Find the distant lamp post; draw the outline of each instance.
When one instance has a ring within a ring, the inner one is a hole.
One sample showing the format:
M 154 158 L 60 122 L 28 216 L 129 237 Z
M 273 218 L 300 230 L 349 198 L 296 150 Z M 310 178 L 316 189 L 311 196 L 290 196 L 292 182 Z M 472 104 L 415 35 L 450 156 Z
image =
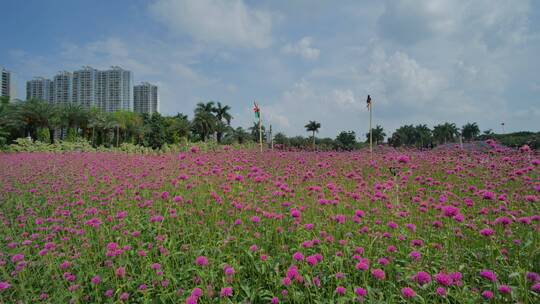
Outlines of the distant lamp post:
M 503 135 L 505 133 L 505 129 L 504 128 L 505 124 L 503 121 L 501 124 L 502 130 Z

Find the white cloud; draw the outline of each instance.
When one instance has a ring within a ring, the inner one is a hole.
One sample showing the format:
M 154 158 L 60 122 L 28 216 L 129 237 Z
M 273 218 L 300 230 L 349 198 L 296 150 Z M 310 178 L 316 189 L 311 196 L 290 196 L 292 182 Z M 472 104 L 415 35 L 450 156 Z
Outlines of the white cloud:
M 333 91 L 333 98 L 337 104 L 341 106 L 346 107 L 354 106 L 359 104 L 356 99 L 352 90 L 348 89 L 343 90 L 339 89 L 337 89 Z
M 478 41 L 492 48 L 507 44 L 521 43 L 527 40 L 528 15 L 530 10 L 530 4 L 528 0 L 519 1 L 493 0 L 387 0 L 385 4 L 386 8 L 378 20 L 379 29 L 383 37 L 390 38 L 400 43 L 409 44 L 433 38 L 440 38 L 473 41 Z
M 195 40 L 233 47 L 244 47 L 265 48 L 271 44 L 271 38 L 272 18 L 270 13 L 248 7 L 242 0 L 158 0 L 149 7 L 157 19 L 163 23 L 175 33 L 186 33 L 192 36 Z
M 359 135 L 363 127 L 360 118 L 366 110 L 360 107 L 361 103 L 355 96 L 353 91 L 349 88 L 342 88 L 336 89 L 320 87 L 316 84 L 304 79 L 301 79 L 283 92 L 276 101 L 264 107 L 263 112 L 268 116 L 268 123 L 272 123 L 276 132 L 284 132 L 290 135 L 302 135 L 306 132 L 304 126 L 308 121 L 313 120 L 320 122 L 322 125 L 319 135 L 334 137 L 336 130 L 356 130 Z
M 433 102 L 442 89 L 444 89 L 445 82 L 444 78 L 435 71 L 422 66 L 415 60 L 410 58 L 406 53 L 397 52 L 388 57 L 383 50 L 377 50 L 373 56 L 374 58 L 368 69 L 368 74 L 371 81 L 371 86 L 375 92 L 373 94 L 379 93 L 383 96 L 392 97 L 392 101 L 414 106 L 425 106 L 426 103 Z M 386 98 L 380 99 L 384 103 L 391 102 Z M 396 96 L 400 99 L 395 100 Z
M 223 81 L 217 77 L 208 75 L 201 71 L 199 60 L 201 53 L 198 44 L 180 49 L 174 45 L 147 37 L 140 37 L 136 39 L 125 40 L 114 37 L 110 37 L 100 40 L 92 41 L 84 44 L 64 43 L 60 52 L 55 60 L 63 64 L 56 69 L 75 70 L 84 65 L 89 65 L 98 69 L 103 69 L 113 65 L 117 65 L 134 72 L 134 82 L 147 81 L 157 84 L 159 88 L 160 104 L 160 110 L 166 114 L 173 114 L 180 112 L 191 114 L 194 107 L 197 102 L 209 100 L 220 100 L 226 103 L 226 97 L 235 92 L 236 86 L 228 81 Z M 56 70 L 48 72 L 47 76 L 51 77 Z
M 253 119 L 250 100 L 261 100 L 264 120 L 272 123 L 275 131 L 284 131 L 289 135 L 306 134 L 303 126 L 311 119 L 322 123 L 321 136 L 333 136 L 342 130 L 353 130 L 362 135 L 367 129 L 366 95 L 371 94 L 374 101 L 374 118 L 388 133 L 403 124 L 454 122 L 459 125 L 468 121 L 477 121 L 482 129 L 496 128 L 501 120 L 518 129 L 535 129 L 540 118 L 537 103 L 540 84 L 536 79 L 540 65 L 536 59 L 540 45 L 539 22 L 533 12 L 534 3 L 526 0 L 415 0 L 375 1 L 359 4 L 355 2 L 337 5 L 326 1 L 300 1 L 294 4 L 295 10 L 279 1 L 204 0 L 193 1 L 153 0 L 148 7 L 153 18 L 133 27 L 133 33 L 118 32 L 111 35 L 100 33 L 101 40 L 60 44 L 60 49 L 48 54 L 31 53 L 27 50 L 13 50 L 8 56 L 14 63 L 8 68 L 21 74 L 21 80 L 27 80 L 34 76 L 51 76 L 60 69 L 73 70 L 85 64 L 104 69 L 111 65 L 119 65 L 134 72 L 136 82 L 144 80 L 159 84 L 163 112 L 169 114 L 180 112 L 191 114 L 196 101 L 217 100 L 230 105 L 242 115 L 235 115 L 234 126 L 251 126 Z M 170 33 L 156 32 L 155 20 L 166 26 Z M 309 29 L 310 36 L 296 36 L 305 29 Z M 273 35 L 284 43 L 272 45 Z M 19 92 L 24 92 L 24 81 L 20 81 Z M 76 37 L 70 41 L 79 41 L 87 37 Z
M 75 69 L 85 65 L 89 65 L 99 69 L 103 69 L 112 66 L 120 66 L 124 68 L 135 72 L 140 75 L 156 74 L 156 72 L 152 64 L 143 58 L 141 52 L 146 54 L 146 49 L 142 49 L 135 45 L 129 45 L 124 41 L 115 37 L 110 37 L 105 39 L 89 42 L 85 44 L 63 43 L 60 55 L 64 61 L 63 63 L 67 68 Z
M 317 60 L 320 54 L 320 50 L 311 46 L 313 39 L 310 37 L 305 37 L 293 44 L 289 43 L 282 47 L 281 51 L 286 54 L 299 55 L 306 59 L 313 60 Z

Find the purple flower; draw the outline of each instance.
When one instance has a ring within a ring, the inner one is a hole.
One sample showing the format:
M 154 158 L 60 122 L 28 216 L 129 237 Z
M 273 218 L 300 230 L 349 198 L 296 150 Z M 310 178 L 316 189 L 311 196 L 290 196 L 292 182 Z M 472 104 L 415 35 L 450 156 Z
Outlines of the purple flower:
M 23 260 L 24 259 L 24 255 L 22 254 L 16 254 L 14 255 L 13 255 L 11 259 L 12 263 L 16 263 Z
M 532 272 L 528 272 L 526 276 L 527 280 L 531 282 L 533 282 L 540 281 L 540 275 L 538 273 Z
M 480 271 L 480 276 L 490 281 L 495 282 L 497 281 L 497 275 L 493 272 L 489 270 L 485 269 L 485 270 Z
M 510 286 L 506 285 L 501 285 L 498 287 L 498 291 L 502 294 L 510 294 L 512 290 Z
M 126 272 L 125 267 L 118 267 L 115 272 L 116 276 L 120 278 L 124 278 L 126 274 Z
M 197 298 L 201 296 L 202 294 L 202 289 L 200 288 L 194 288 L 192 291 L 191 296 L 197 297 Z
M 161 195 L 162 199 L 167 200 L 169 197 L 169 193 L 167 191 L 163 191 Z
M 412 251 L 410 254 L 410 257 L 415 260 L 420 260 L 422 256 L 420 252 L 416 251 Z
M 437 283 L 444 286 L 450 286 L 452 283 L 452 279 L 450 275 L 443 273 L 440 272 L 440 273 L 435 274 L 434 277 Z
M 0 291 L 2 291 L 10 288 L 12 286 L 7 282 L 0 282 Z
M 482 295 L 482 297 L 488 300 L 493 298 L 494 295 L 492 291 L 488 290 L 484 291 L 483 291 L 481 295 Z
M 488 228 L 483 228 L 485 229 L 480 230 L 480 234 L 483 236 L 490 236 L 494 234 L 496 232 L 492 229 Z
M 120 296 L 120 298 L 119 296 L 120 301 L 124 302 L 128 300 L 129 296 L 129 293 L 125 292 L 123 292 Z
M 225 297 L 231 297 L 233 294 L 233 288 L 231 287 L 223 287 L 220 292 L 220 297 L 224 298 Z
M 340 286 L 336 287 L 336 290 L 335 290 L 338 295 L 344 295 L 346 291 L 346 288 L 342 286 Z
M 101 281 L 101 279 L 99 275 L 94 276 L 91 280 L 91 283 L 95 285 L 98 285 Z
M 297 252 L 293 254 L 293 259 L 297 261 L 302 261 L 304 260 L 304 256 L 301 252 Z
M 407 164 L 410 160 L 410 158 L 408 156 L 404 155 L 400 155 L 398 158 L 398 163 Z
M 317 265 L 318 261 L 317 257 L 315 255 L 311 255 L 306 258 L 307 263 L 311 266 L 313 266 Z
M 415 296 L 416 296 L 416 292 L 411 288 L 409 287 L 405 287 L 401 289 L 401 294 L 406 298 L 411 298 Z
M 365 297 L 367 294 L 367 290 L 363 288 L 359 287 L 355 289 L 355 294 L 359 297 Z
M 419 284 L 421 286 L 428 284 L 431 282 L 431 277 L 429 273 L 423 271 L 419 271 L 416 275 L 413 276 L 413 280 Z
M 233 276 L 235 273 L 235 271 L 233 267 L 227 266 L 225 267 L 224 268 L 224 274 L 227 276 Z
M 208 263 L 208 259 L 204 256 L 198 256 L 195 261 L 198 266 L 207 266 L 209 262 Z
M 385 278 L 385 272 L 381 269 L 376 268 L 378 269 L 372 269 L 371 274 L 378 280 L 384 280 Z

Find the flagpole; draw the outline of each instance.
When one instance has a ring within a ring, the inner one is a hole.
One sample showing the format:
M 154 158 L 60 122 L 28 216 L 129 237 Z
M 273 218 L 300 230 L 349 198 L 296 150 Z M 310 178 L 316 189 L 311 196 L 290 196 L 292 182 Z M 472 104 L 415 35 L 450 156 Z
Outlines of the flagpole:
M 263 150 L 262 137 L 262 114 L 260 110 L 259 111 L 259 137 L 260 149 L 261 154 Z
M 373 151 L 372 146 L 372 106 L 373 102 L 370 102 L 369 105 L 370 117 L 369 121 L 370 137 L 370 153 L 371 159 L 373 155 L 372 154 Z
M 269 128 L 270 144 L 271 149 L 273 152 L 273 139 L 272 130 L 272 126 L 270 123 Z

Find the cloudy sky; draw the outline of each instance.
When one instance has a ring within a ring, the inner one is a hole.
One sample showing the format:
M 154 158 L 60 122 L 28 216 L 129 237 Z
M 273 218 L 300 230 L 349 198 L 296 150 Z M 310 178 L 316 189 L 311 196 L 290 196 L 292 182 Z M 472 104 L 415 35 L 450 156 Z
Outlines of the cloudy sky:
M 169 114 L 180 112 L 191 115 L 195 104 L 201 101 L 215 100 L 232 106 L 235 126 L 250 126 L 253 120 L 251 105 L 255 98 L 262 106 L 263 119 L 272 124 L 273 129 L 291 135 L 306 134 L 304 126 L 309 119 L 322 123 L 320 135 L 334 137 L 340 130 L 353 130 L 362 135 L 368 128 L 368 113 L 365 106 L 366 95 L 371 93 L 374 103 L 374 120 L 389 132 L 404 124 L 426 123 L 430 126 L 443 121 L 455 122 L 459 126 L 469 121 L 477 121 L 482 130 L 491 129 L 501 132 L 501 122 L 505 122 L 506 131 L 540 130 L 540 1 L 502 0 L 419 0 L 359 1 L 279 0 L 265 1 L 243 0 L 106 0 L 80 1 L 2 0 L 0 65 L 16 73 L 18 97 L 24 98 L 24 82 L 35 76 L 51 77 L 60 70 L 72 71 L 84 65 L 102 69 L 116 64 L 134 72 L 135 82 L 148 81 L 159 85 L 162 113 Z

